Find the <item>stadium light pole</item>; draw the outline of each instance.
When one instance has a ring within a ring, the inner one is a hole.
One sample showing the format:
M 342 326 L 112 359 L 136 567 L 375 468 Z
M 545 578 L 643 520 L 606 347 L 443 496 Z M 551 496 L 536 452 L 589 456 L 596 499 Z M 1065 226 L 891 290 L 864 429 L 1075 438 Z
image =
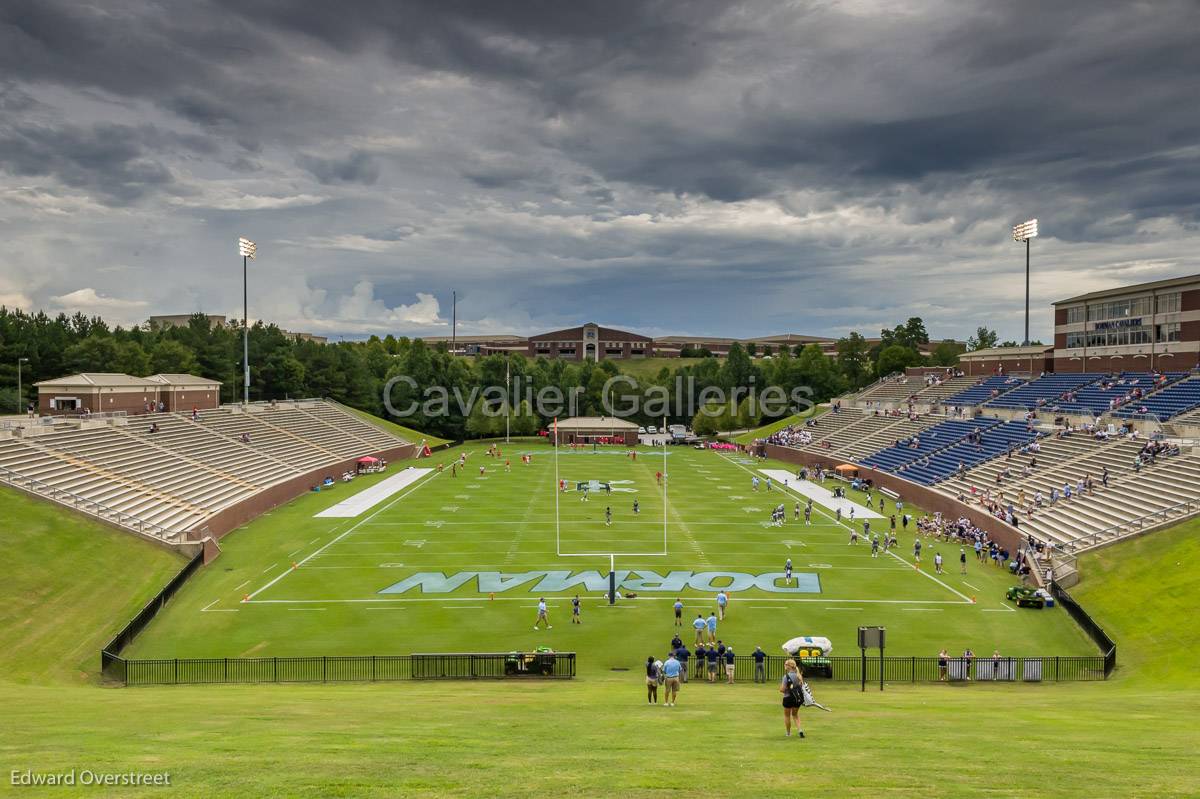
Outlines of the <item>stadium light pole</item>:
M 18 413 L 21 413 L 24 409 L 23 385 L 22 380 L 22 364 L 30 361 L 28 357 L 18 357 L 17 362 L 17 389 Z
M 1038 220 L 1036 218 L 1013 226 L 1013 237 L 1014 241 L 1026 243 L 1025 296 L 1025 330 L 1023 346 L 1028 346 L 1030 342 L 1029 331 L 1030 283 L 1030 243 L 1031 239 L 1038 236 Z
M 248 273 L 247 260 L 256 258 L 256 243 L 244 237 L 240 237 L 238 241 L 239 247 L 239 252 L 243 259 L 243 298 L 244 302 L 243 315 L 243 371 L 244 375 L 242 405 L 248 404 L 248 395 L 250 384 L 250 375 L 248 353 Z

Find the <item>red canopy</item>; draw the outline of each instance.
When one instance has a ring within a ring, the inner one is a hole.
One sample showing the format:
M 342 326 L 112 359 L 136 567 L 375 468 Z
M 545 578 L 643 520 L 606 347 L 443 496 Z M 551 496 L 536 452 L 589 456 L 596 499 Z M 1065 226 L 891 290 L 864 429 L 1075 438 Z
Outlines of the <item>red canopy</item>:
M 358 459 L 356 463 L 362 464 L 366 464 L 375 463 L 379 462 L 379 459 L 371 456 L 365 456 Z

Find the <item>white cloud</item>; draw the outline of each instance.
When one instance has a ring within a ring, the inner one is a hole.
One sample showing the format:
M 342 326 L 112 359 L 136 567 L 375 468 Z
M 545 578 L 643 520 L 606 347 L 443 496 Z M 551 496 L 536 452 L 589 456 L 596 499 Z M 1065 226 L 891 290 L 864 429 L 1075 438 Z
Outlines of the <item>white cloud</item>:
M 94 289 L 89 287 L 51 298 L 53 303 L 64 310 L 103 311 L 119 311 L 146 307 L 149 303 L 142 300 L 127 300 L 100 294 Z

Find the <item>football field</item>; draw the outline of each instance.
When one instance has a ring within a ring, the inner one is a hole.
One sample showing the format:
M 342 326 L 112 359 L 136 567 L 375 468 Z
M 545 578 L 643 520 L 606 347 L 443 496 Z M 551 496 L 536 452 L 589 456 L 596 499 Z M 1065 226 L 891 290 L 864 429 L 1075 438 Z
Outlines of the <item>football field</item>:
M 1012 579 L 1001 569 L 977 562 L 969 552 L 966 576 L 959 573 L 959 547 L 923 539 L 922 569 L 913 565 L 914 524 L 900 534 L 897 549 L 872 557 L 869 543 L 849 544 L 850 521 L 815 503 L 810 525 L 803 521 L 804 495 L 775 479 L 768 492 L 765 473 L 791 467 L 739 455 L 679 447 L 639 448 L 634 458 L 623 448 L 560 450 L 526 441 L 501 446 L 499 458 L 480 445 L 451 449 L 388 471 L 298 499 L 223 539 L 221 557 L 195 577 L 129 650 L 129 657 L 207 657 L 380 654 L 440 651 L 511 651 L 542 645 L 579 653 L 579 670 L 584 675 L 636 667 L 650 654 L 662 657 L 674 630 L 691 644 L 693 619 L 714 611 L 717 590 L 730 592 L 729 610 L 716 635 L 742 655 L 761 645 L 769 654 L 782 654 L 780 643 L 798 635 L 829 637 L 837 654 L 855 654 L 855 629 L 860 625 L 887 626 L 890 655 L 933 656 L 942 648 L 1018 656 L 1095 654 L 1092 646 L 1061 609 L 1017 611 L 1002 598 Z M 538 598 L 546 597 L 552 630 L 533 630 Z M 623 598 L 610 607 L 606 595 L 610 566 Z M 571 598 L 580 596 L 582 625 L 570 624 Z M 677 597 L 684 602 L 682 629 L 675 628 L 672 606 Z M 771 510 L 783 503 L 786 522 L 771 523 Z M 946 574 L 934 574 L 933 555 L 942 552 Z M 396 488 L 381 486 L 359 502 L 355 497 L 388 479 Z M 885 531 L 887 518 L 871 520 L 872 530 Z M 789 557 L 795 573 L 786 581 L 783 566 Z

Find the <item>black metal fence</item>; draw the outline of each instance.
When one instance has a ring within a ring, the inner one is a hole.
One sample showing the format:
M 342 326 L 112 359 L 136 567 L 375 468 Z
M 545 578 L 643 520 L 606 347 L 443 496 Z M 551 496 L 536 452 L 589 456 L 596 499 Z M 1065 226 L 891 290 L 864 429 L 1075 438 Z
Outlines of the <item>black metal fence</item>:
M 981 682 L 1041 682 L 1102 681 L 1108 677 L 1107 655 L 1085 656 L 1004 657 L 949 658 L 943 663 L 938 657 L 872 657 L 869 653 L 865 663 L 867 683 L 879 683 L 881 667 L 884 682 L 899 683 L 976 681 Z M 864 663 L 860 655 L 837 657 L 796 659 L 806 678 L 827 679 L 835 681 L 858 682 L 863 680 Z M 776 682 L 782 679 L 785 656 L 765 656 L 761 675 L 753 656 L 740 655 L 735 657 L 734 682 Z M 691 659 L 688 664 L 689 680 L 706 680 L 709 674 L 708 663 Z M 718 662 L 714 680 L 723 681 L 727 679 L 726 664 Z
M 199 568 L 203 563 L 204 555 L 202 549 L 126 624 L 101 651 L 101 669 L 103 676 L 107 679 L 125 682 L 126 678 L 126 661 L 120 657 L 121 653 L 160 611 L 171 598 Z
M 532 678 L 571 679 L 576 674 L 576 653 L 480 653 L 418 654 L 398 656 L 327 656 L 305 657 L 147 659 L 127 660 L 113 655 L 111 676 L 130 686 L 176 684 L 289 683 L 372 682 L 408 680 Z
M 1052 582 L 1050 588 L 1053 595 L 1058 603 L 1071 615 L 1073 619 L 1096 644 L 1104 654 L 1104 675 L 1106 679 L 1115 667 L 1117 650 L 1115 643 L 1104 631 L 1069 594 L 1066 590 L 1056 582 Z

